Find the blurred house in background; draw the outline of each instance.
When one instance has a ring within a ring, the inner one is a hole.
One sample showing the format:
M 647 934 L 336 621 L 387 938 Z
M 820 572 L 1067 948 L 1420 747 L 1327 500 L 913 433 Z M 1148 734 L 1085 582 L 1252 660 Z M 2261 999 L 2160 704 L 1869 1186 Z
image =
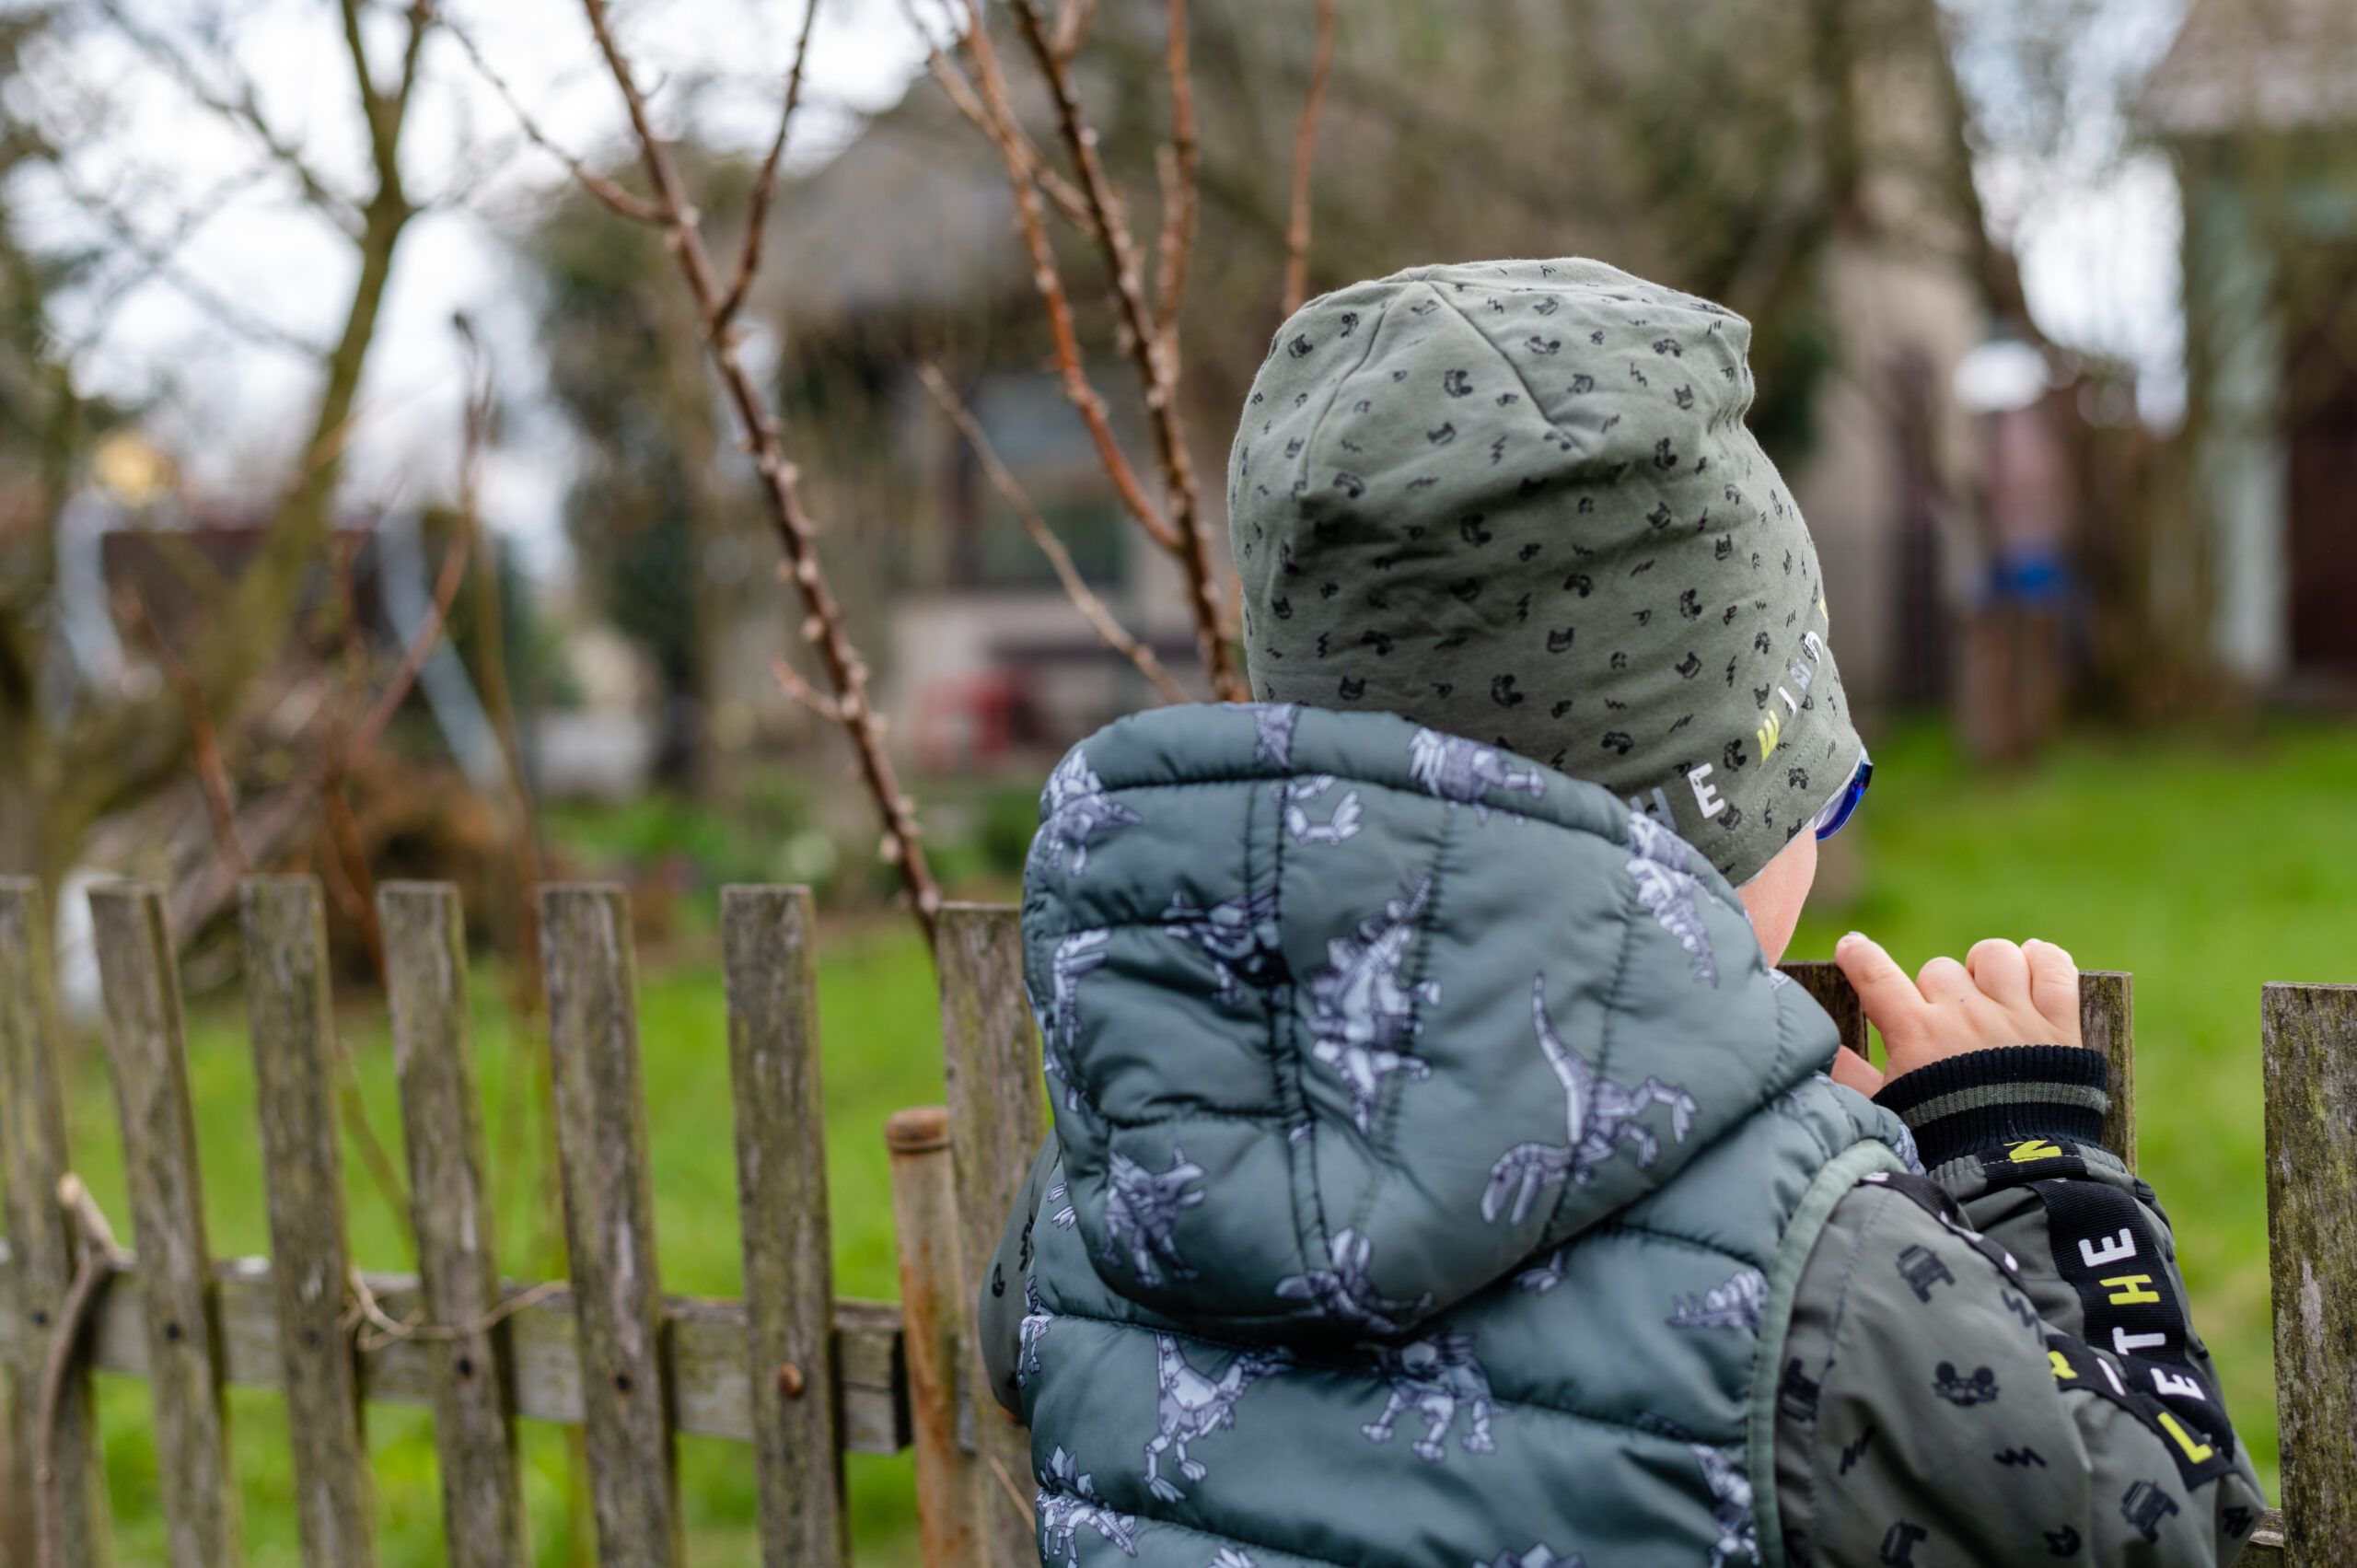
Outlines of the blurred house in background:
M 1129 661 L 1107 647 L 1070 601 L 1017 516 L 991 486 L 971 449 L 918 382 L 919 363 L 939 361 L 1002 460 L 1067 548 L 1081 576 L 1173 668 L 1197 662 L 1176 575 L 1157 552 L 1141 545 L 1054 371 L 999 157 L 926 78 L 790 197 L 768 309 L 795 330 L 786 405 L 824 430 L 818 475 L 835 515 L 875 516 L 880 493 L 901 500 L 902 514 L 882 524 L 897 540 L 880 648 L 896 740 L 919 766 L 936 772 L 1053 751 L 1151 699 Z M 1133 452 L 1145 449 L 1121 365 L 1091 366 Z
M 2357 689 L 2357 9 L 2343 0 L 2198 0 L 2146 88 L 2142 114 L 2172 150 L 2184 196 L 2184 263 L 2194 505 L 2208 549 L 2214 655 L 2227 670 L 2257 688 Z
M 1416 5 L 1369 0 L 1345 30 L 1319 147 L 1314 288 L 1424 262 L 1491 255 L 1586 254 L 1729 303 L 1755 320 L 1756 427 L 1782 467 L 1818 538 L 1846 678 L 1866 709 L 1945 702 L 1959 671 L 1956 631 L 1984 597 L 1998 552 L 1982 515 L 1992 447 L 1955 389 L 1956 372 L 2006 310 L 1972 185 L 1960 97 L 1932 0 L 1876 0 L 1834 8 L 1819 27 L 1790 7 L 1739 1 L 1702 36 L 1634 0 L 1562 9 L 1477 0 L 1499 25 L 1429 29 Z M 913 372 L 923 359 L 940 364 L 1093 586 L 1185 680 L 1196 661 L 1174 574 L 1124 516 L 1058 382 L 995 150 L 924 79 L 783 202 L 768 318 L 791 323 L 784 398 L 826 517 L 892 538 L 879 651 L 900 744 L 922 767 L 946 770 L 1060 748 L 1150 697 L 1127 663 L 1103 647 Z M 1202 237 L 1185 331 L 1196 464 L 1219 473 L 1243 395 L 1279 317 L 1287 146 L 1307 34 L 1246 5 L 1209 3 L 1192 13 L 1204 140 Z M 1115 5 L 1097 23 L 1109 158 L 1136 193 L 1153 189 L 1151 136 L 1160 94 L 1159 6 Z M 1087 317 L 1102 266 L 1074 242 L 1066 254 L 1086 343 L 1110 346 L 1109 322 Z M 1143 436 L 1126 368 L 1093 366 L 1120 426 Z M 777 710 L 761 657 L 745 656 L 729 689 Z M 749 652 L 788 645 L 776 608 L 754 602 L 769 631 L 742 640 Z

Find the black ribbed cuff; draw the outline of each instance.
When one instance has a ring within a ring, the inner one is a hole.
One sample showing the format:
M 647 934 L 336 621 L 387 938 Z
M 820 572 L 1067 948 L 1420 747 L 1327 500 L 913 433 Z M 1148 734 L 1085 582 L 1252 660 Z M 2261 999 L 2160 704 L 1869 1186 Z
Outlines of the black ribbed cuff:
M 2035 1137 L 2098 1144 L 2107 1104 L 2107 1062 L 2098 1051 L 2049 1043 L 1984 1050 L 1944 1059 L 1894 1079 L 1874 1097 L 1876 1103 L 1898 1115 L 1910 1130 L 1926 1169 L 1960 1156 Z

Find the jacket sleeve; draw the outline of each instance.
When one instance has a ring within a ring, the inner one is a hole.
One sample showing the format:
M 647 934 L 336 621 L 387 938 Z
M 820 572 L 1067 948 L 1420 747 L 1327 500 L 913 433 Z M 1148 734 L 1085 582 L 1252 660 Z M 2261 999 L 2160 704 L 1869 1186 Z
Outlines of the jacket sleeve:
M 1058 1136 L 1050 1131 L 1016 1201 L 983 1281 L 979 1304 L 979 1336 L 985 1366 L 994 1396 L 1010 1413 L 1021 1419 L 1021 1386 L 1017 1372 L 1022 1339 L 1022 1321 L 1029 1311 L 1032 1227 L 1040 1214 L 1042 1201 L 1062 1156 Z
M 2208 1353 L 2191 1329 L 2168 1227 L 2149 1189 L 2099 1145 L 2105 1062 L 2094 1051 L 2047 1046 L 1978 1052 L 1906 1075 L 1878 1098 L 1909 1122 L 1932 1175 L 1879 1174 L 1841 1200 L 1811 1254 L 1796 1295 L 1779 1383 L 1775 1469 L 1787 1561 L 1797 1568 L 2052 1562 L 2194 1568 L 2234 1562 L 2264 1507 L 2254 1469 L 2226 1421 Z

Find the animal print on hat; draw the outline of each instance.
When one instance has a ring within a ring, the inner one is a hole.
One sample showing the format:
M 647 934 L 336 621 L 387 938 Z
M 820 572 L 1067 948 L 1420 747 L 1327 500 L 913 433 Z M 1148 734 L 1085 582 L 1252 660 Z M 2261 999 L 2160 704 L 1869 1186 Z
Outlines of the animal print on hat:
M 1722 308 L 1586 260 L 1476 263 L 1416 269 L 1318 298 L 1285 323 L 1256 380 L 1230 457 L 1228 502 L 1232 544 L 1244 585 L 1245 638 L 1255 693 L 1268 703 L 1396 712 L 1436 732 L 1423 775 L 1434 793 L 1504 811 L 1531 759 L 1603 784 L 1695 845 L 1736 884 L 1754 876 L 1835 791 L 1861 751 L 1830 651 L 1821 573 L 1800 511 L 1743 422 L 1752 395 L 1747 322 Z M 1077 850 L 1106 827 L 1076 809 L 1064 842 Z

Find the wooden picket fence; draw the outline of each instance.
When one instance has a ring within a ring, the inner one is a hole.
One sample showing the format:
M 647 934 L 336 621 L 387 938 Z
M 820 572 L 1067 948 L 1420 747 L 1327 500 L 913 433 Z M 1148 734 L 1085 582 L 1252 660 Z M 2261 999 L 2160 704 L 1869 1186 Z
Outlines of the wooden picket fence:
M 899 1305 L 836 1297 L 831 1278 L 808 891 L 732 887 L 721 898 L 745 1295 L 730 1301 L 665 1295 L 654 1231 L 629 904 L 615 888 L 552 885 L 541 892 L 543 954 L 571 1278 L 526 1284 L 498 1271 L 456 890 L 440 884 L 387 884 L 379 895 L 419 1274 L 355 1272 L 346 1246 L 321 894 L 310 878 L 250 878 L 240 888 L 244 958 L 273 1258 L 215 1260 L 206 1243 L 175 964 L 158 889 L 130 882 L 91 891 L 109 1061 L 120 1109 L 136 1256 L 112 1248 L 92 1206 L 72 1202 L 46 910 L 37 884 L 0 878 L 0 1152 L 7 1238 L 0 1259 L 0 1365 L 14 1375 L 0 1532 L 4 1568 L 94 1568 L 109 1561 L 106 1492 L 88 1383 L 93 1367 L 148 1380 L 169 1568 L 226 1568 L 242 1559 L 221 1391 L 227 1383 L 277 1388 L 287 1400 L 301 1553 L 311 1568 L 371 1568 L 375 1504 L 363 1433 L 364 1400 L 432 1406 L 452 1568 L 519 1568 L 529 1562 L 516 1454 L 518 1416 L 583 1426 L 599 1563 L 665 1568 L 683 1561 L 674 1434 L 714 1434 L 753 1445 L 763 1562 L 824 1568 L 848 1561 L 840 1453 L 915 1448 L 921 1533 L 928 1568 L 1036 1563 L 1028 1435 L 991 1399 L 974 1339 L 973 1307 L 988 1259 L 1045 1128 L 1037 1041 L 1024 998 L 1016 909 L 953 903 L 942 911 L 939 966 L 949 1106 L 903 1110 L 888 1124 L 902 1292 Z M 2283 1480 L 2289 1524 L 2270 1514 L 2247 1562 L 2357 1562 L 2357 987 L 2268 986 L 2262 1006 Z M 2128 975 L 2089 974 L 2082 994 L 2086 1036 L 2113 1063 L 2112 1142 L 2134 1158 L 2132 1008 Z M 1863 1050 L 1857 999 L 1829 964 L 1787 965 Z M 92 1304 L 73 1343 L 52 1356 L 52 1341 L 83 1296 Z

